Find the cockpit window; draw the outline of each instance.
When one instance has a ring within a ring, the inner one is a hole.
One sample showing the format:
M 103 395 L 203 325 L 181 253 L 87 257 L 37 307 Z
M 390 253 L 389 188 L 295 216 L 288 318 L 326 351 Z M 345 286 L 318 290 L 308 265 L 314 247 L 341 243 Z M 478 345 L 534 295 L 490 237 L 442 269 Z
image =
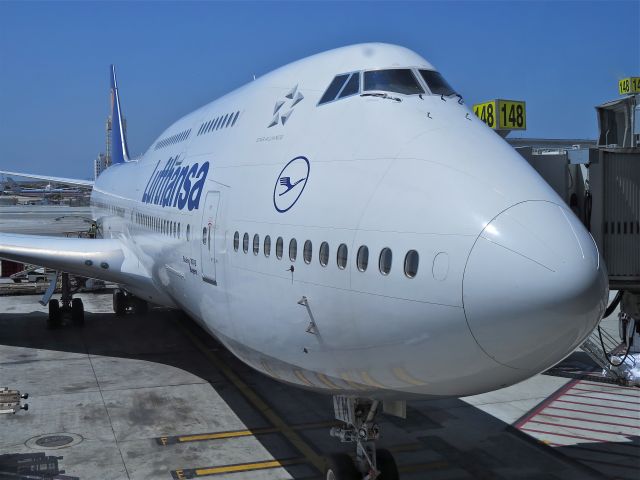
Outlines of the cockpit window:
M 364 91 L 378 91 L 393 92 L 408 95 L 425 93 L 410 69 L 391 69 L 389 70 L 384 70 L 368 71 L 364 73 Z
M 342 87 L 350 75 L 351 74 L 342 74 L 335 77 L 320 100 L 318 105 L 334 100 L 340 91 Z
M 420 70 L 420 73 L 426 84 L 433 94 L 440 95 L 448 96 L 456 94 L 456 92 L 446 81 L 439 72 L 431 70 Z
M 360 76 L 358 72 L 352 74 L 350 78 L 340 93 L 338 98 L 344 98 L 359 93 L 360 85 Z

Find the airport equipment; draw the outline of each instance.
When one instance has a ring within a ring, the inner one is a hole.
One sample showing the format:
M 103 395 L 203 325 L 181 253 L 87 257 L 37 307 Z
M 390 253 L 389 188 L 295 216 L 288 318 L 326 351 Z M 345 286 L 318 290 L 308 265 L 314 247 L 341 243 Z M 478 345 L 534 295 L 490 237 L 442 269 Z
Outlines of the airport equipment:
M 567 146 L 563 148 L 556 145 L 529 147 L 520 146 L 516 149 L 556 191 L 582 220 L 591 233 L 606 264 L 611 289 L 618 290 L 619 294 L 606 313 L 605 318 L 611 315 L 616 306 L 620 304 L 619 323 L 619 338 L 616 339 L 598 326 L 582 346 L 608 377 L 623 384 L 640 386 L 640 132 L 639 95 L 630 95 L 596 106 L 599 128 L 598 142 L 585 148 Z
M 55 271 L 51 269 L 46 268 L 33 265 L 29 265 L 22 270 L 11 275 L 8 277 L 16 283 L 20 283 L 24 281 L 32 283 L 38 283 L 50 281 L 55 275 Z
M 60 456 L 47 455 L 44 451 L 24 454 L 10 454 L 0 455 L 0 478 L 7 479 L 34 479 L 42 480 L 46 479 L 57 480 L 79 480 L 78 477 L 65 475 L 65 470 L 59 468 L 59 461 L 64 458 Z
M 333 433 L 354 445 L 357 463 L 344 456 L 328 465 L 325 478 L 397 478 L 392 456 L 376 447 L 378 410 L 402 416 L 407 398 L 467 396 L 512 385 L 553 366 L 581 344 L 598 323 L 608 301 L 606 270 L 589 232 L 561 198 L 508 144 L 477 118 L 438 70 L 414 52 L 394 45 L 366 44 L 336 49 L 287 65 L 178 120 L 161 133 L 140 159 L 129 159 L 117 84 L 112 68 L 112 165 L 96 179 L 90 201 L 103 238 L 89 239 L 0 234 L 0 257 L 44 265 L 59 271 L 117 283 L 125 297 L 183 309 L 239 358 L 265 374 L 294 385 L 335 396 L 334 414 L 343 424 Z M 121 313 L 121 293 L 114 293 L 114 308 Z
M 17 390 L 13 390 L 6 387 L 0 387 L 0 414 L 6 414 L 10 413 L 14 414 L 20 410 L 28 411 L 28 404 L 21 404 L 21 400 L 25 400 L 29 397 L 28 393 L 22 394 Z

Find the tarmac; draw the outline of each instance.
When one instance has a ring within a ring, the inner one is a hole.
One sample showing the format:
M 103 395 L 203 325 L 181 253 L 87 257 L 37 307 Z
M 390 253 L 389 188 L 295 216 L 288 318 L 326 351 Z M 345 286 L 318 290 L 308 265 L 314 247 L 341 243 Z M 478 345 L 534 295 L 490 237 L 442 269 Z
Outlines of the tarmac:
M 29 409 L 13 415 L 0 415 L 0 478 L 95 479 L 315 479 L 322 478 L 323 454 L 352 450 L 328 435 L 335 423 L 331 397 L 284 385 L 249 368 L 181 312 L 164 308 L 152 308 L 147 315 L 129 314 L 120 319 L 113 314 L 111 292 L 81 293 L 86 313 L 84 327 L 65 326 L 55 330 L 45 329 L 47 309 L 38 304 L 39 295 L 0 296 L 0 386 L 27 392 Z M 469 398 L 409 401 L 406 420 L 379 415 L 382 434 L 378 447 L 391 449 L 398 463 L 401 479 L 635 479 L 640 471 L 640 389 L 609 384 L 586 354 L 577 350 L 558 366 L 515 386 Z M 88 209 L 44 206 L 40 207 L 0 207 L 0 231 L 70 235 L 87 228 Z M 617 337 L 616 313 L 602 324 Z
M 87 312 L 85 326 L 46 330 L 46 309 L 38 304 L 39 295 L 0 297 L 0 385 L 29 393 L 29 411 L 0 416 L 0 471 L 17 470 L 16 457 L 67 472 L 56 478 L 101 479 L 166 479 L 207 478 L 240 479 L 322 479 L 322 454 L 350 449 L 327 434 L 334 422 L 330 397 L 284 385 L 245 366 L 180 311 L 154 307 L 146 316 L 131 314 L 119 319 L 112 313 L 111 292 L 80 294 Z M 561 396 L 581 388 L 570 374 L 564 377 L 540 375 L 518 385 L 479 396 L 457 399 L 412 401 L 408 405 L 408 419 L 379 416 L 382 434 L 379 446 L 393 451 L 404 479 L 556 479 L 635 478 L 639 469 L 640 390 L 589 380 L 586 389 L 602 389 L 615 395 L 610 398 L 626 401 L 618 415 L 629 417 L 626 428 L 607 426 L 619 430 L 616 437 L 595 441 L 600 434 L 591 432 L 590 439 L 562 445 L 531 436 L 548 417 L 549 398 L 562 401 Z M 577 352 L 566 362 L 586 368 L 589 361 Z M 545 426 L 562 434 L 562 427 Z

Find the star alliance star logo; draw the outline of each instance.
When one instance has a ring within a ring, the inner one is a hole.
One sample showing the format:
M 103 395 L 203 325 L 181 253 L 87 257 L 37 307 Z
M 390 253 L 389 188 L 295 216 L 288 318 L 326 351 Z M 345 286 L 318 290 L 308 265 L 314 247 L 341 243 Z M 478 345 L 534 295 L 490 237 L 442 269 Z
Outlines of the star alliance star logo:
M 267 128 L 274 127 L 281 123 L 284 126 L 289 119 L 295 106 L 305 98 L 298 89 L 298 85 L 296 85 L 286 94 L 284 100 L 280 99 L 276 102 L 273 112 L 273 117 Z

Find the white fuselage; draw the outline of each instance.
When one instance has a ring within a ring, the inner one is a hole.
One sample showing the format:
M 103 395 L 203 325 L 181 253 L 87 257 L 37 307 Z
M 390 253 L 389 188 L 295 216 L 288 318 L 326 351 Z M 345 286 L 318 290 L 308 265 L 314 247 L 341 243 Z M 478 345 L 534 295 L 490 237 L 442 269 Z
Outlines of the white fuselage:
M 125 285 L 132 293 L 150 301 L 183 309 L 250 366 L 283 381 L 328 392 L 384 397 L 413 395 L 460 396 L 487 391 L 523 380 L 557 363 L 581 343 L 600 319 L 607 290 L 606 273 L 592 238 L 559 197 L 511 147 L 481 122 L 454 96 L 389 94 L 399 99 L 356 95 L 318 106 L 319 99 L 337 73 L 400 67 L 433 69 L 425 60 L 405 48 L 370 43 L 319 54 L 273 72 L 176 121 L 138 160 L 109 167 L 96 182 L 91 201 L 105 238 L 120 238 L 136 255 L 156 287 L 144 291 Z M 418 271 L 412 279 L 405 274 L 405 257 L 410 250 L 418 253 Z M 379 256 L 385 247 L 392 251 L 389 274 L 382 274 Z M 368 247 L 368 266 L 364 272 L 356 266 L 359 247 Z M 336 251 L 342 243 L 348 248 L 346 267 L 339 269 Z M 328 263 L 321 265 L 321 243 L 328 243 Z M 297 242 L 297 259 L 289 260 L 290 240 Z M 310 263 L 304 260 L 305 241 L 311 241 Z M 276 254 L 278 238 L 284 239 L 282 259 Z M 270 255 L 265 256 L 265 236 L 270 236 Z M 247 252 L 243 252 L 245 232 L 248 236 Z

